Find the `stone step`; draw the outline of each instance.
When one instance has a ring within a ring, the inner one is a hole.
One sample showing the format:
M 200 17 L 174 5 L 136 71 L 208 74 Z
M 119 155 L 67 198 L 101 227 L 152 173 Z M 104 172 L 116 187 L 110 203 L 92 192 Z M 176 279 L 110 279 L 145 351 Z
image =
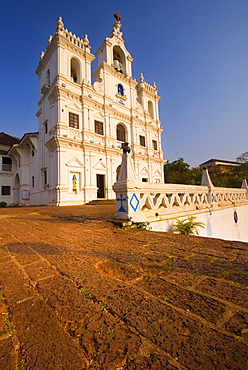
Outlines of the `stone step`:
M 99 205 L 104 204 L 102 205 L 111 204 L 115 204 L 115 201 L 117 200 L 113 199 L 99 198 L 95 200 L 92 200 L 86 204 L 89 205 Z

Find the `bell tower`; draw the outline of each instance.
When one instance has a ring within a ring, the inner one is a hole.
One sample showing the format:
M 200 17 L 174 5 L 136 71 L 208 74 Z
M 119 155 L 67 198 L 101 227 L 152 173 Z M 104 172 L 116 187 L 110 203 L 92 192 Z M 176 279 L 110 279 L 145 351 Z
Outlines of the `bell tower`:
M 113 28 L 110 34 L 111 37 L 106 38 L 102 44 L 95 53 L 98 57 L 98 67 L 104 62 L 113 67 L 117 71 L 121 73 L 126 77 L 132 77 L 132 65 L 133 59 L 130 54 L 127 50 L 125 46 L 125 42 L 122 37 L 123 33 L 121 31 L 122 24 L 120 23 L 121 17 L 117 11 L 114 15 L 116 20 L 114 24 L 113 23 Z
M 88 124 L 88 120 L 84 120 L 84 113 L 82 101 L 82 91 L 86 94 L 90 94 L 92 90 L 91 85 L 91 65 L 95 57 L 91 52 L 91 48 L 87 34 L 81 39 L 64 27 L 63 19 L 59 17 L 54 35 L 49 37 L 45 52 L 41 53 L 39 64 L 36 72 L 39 77 L 40 89 L 40 98 L 38 102 L 38 110 L 37 114 L 38 120 L 39 142 L 39 146 L 38 150 L 40 157 L 38 164 L 40 173 L 39 185 L 42 189 L 43 196 L 45 204 L 57 205 L 82 201 L 83 197 L 83 183 L 84 175 L 83 171 L 82 142 L 84 126 Z M 77 192 L 72 189 L 72 180 L 73 176 L 77 176 L 78 183 Z M 76 167 L 78 170 L 74 171 Z

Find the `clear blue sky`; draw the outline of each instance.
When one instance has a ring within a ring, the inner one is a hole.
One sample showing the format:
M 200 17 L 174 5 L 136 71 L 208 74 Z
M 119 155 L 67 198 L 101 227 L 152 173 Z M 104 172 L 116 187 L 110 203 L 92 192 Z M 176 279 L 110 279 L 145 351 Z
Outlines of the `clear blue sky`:
M 54 34 L 58 16 L 62 16 L 66 28 L 81 38 L 87 33 L 93 53 L 98 49 L 104 38 L 109 36 L 114 21 L 113 13 L 118 11 L 122 14 L 123 36 L 127 48 L 133 57 L 133 75 L 137 80 L 141 71 L 147 82 L 151 84 L 155 81 L 159 89 L 160 101 L 160 118 L 163 129 L 163 143 L 164 157 L 171 161 L 182 157 L 193 167 L 211 158 L 233 160 L 244 151 L 248 151 L 248 0 L 155 0 L 151 1 L 127 0 L 121 2 L 96 0 L 92 1 L 78 0 L 71 2 L 63 0 L 2 0 L 0 17 L 1 33 L 1 47 L 0 70 L 1 76 L 0 111 L 0 130 L 12 135 L 20 137 L 26 132 L 37 131 L 37 124 L 38 78 L 35 73 L 41 51 L 45 50 L 49 35 Z

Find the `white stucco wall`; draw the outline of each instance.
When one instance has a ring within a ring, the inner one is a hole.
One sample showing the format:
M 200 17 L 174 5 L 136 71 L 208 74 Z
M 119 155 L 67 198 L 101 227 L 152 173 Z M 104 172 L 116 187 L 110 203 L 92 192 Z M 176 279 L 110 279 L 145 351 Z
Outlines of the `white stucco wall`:
M 226 240 L 236 240 L 246 242 L 248 242 L 248 205 L 241 205 L 236 207 L 232 206 L 209 211 L 197 211 L 196 213 L 192 213 L 189 215 L 196 216 L 196 222 L 202 222 L 205 224 L 205 228 L 198 228 L 199 235 L 201 236 L 225 239 Z M 176 221 L 176 219 L 171 217 L 166 220 L 161 221 L 151 222 L 151 226 L 153 231 L 171 232 L 172 227 Z M 235 223 L 234 218 L 234 213 L 236 210 L 238 217 L 237 223 Z M 183 217 L 179 217 L 179 219 L 183 219 L 187 218 L 187 214 Z

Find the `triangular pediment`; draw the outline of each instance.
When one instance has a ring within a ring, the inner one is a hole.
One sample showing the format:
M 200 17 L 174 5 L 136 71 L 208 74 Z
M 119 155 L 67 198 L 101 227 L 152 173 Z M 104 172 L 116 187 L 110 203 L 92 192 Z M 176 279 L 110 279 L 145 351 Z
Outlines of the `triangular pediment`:
M 74 102 L 72 103 L 66 104 L 65 107 L 72 109 L 81 110 L 81 105 Z
M 66 163 L 66 166 L 71 167 L 77 168 L 81 168 L 85 167 L 81 161 L 76 157 L 74 157 Z
M 161 172 L 158 170 L 156 170 L 154 174 L 154 176 L 158 176 L 161 177 Z
M 93 167 L 94 169 L 99 170 L 105 170 L 107 169 L 107 165 L 100 159 Z
M 144 167 L 141 172 L 141 174 L 146 175 L 150 174 L 149 173 L 146 167 Z
M 98 112 L 94 114 L 94 118 L 98 119 L 97 118 L 99 119 L 99 116 L 101 120 L 102 119 L 104 118 L 104 114 L 102 112 Z

